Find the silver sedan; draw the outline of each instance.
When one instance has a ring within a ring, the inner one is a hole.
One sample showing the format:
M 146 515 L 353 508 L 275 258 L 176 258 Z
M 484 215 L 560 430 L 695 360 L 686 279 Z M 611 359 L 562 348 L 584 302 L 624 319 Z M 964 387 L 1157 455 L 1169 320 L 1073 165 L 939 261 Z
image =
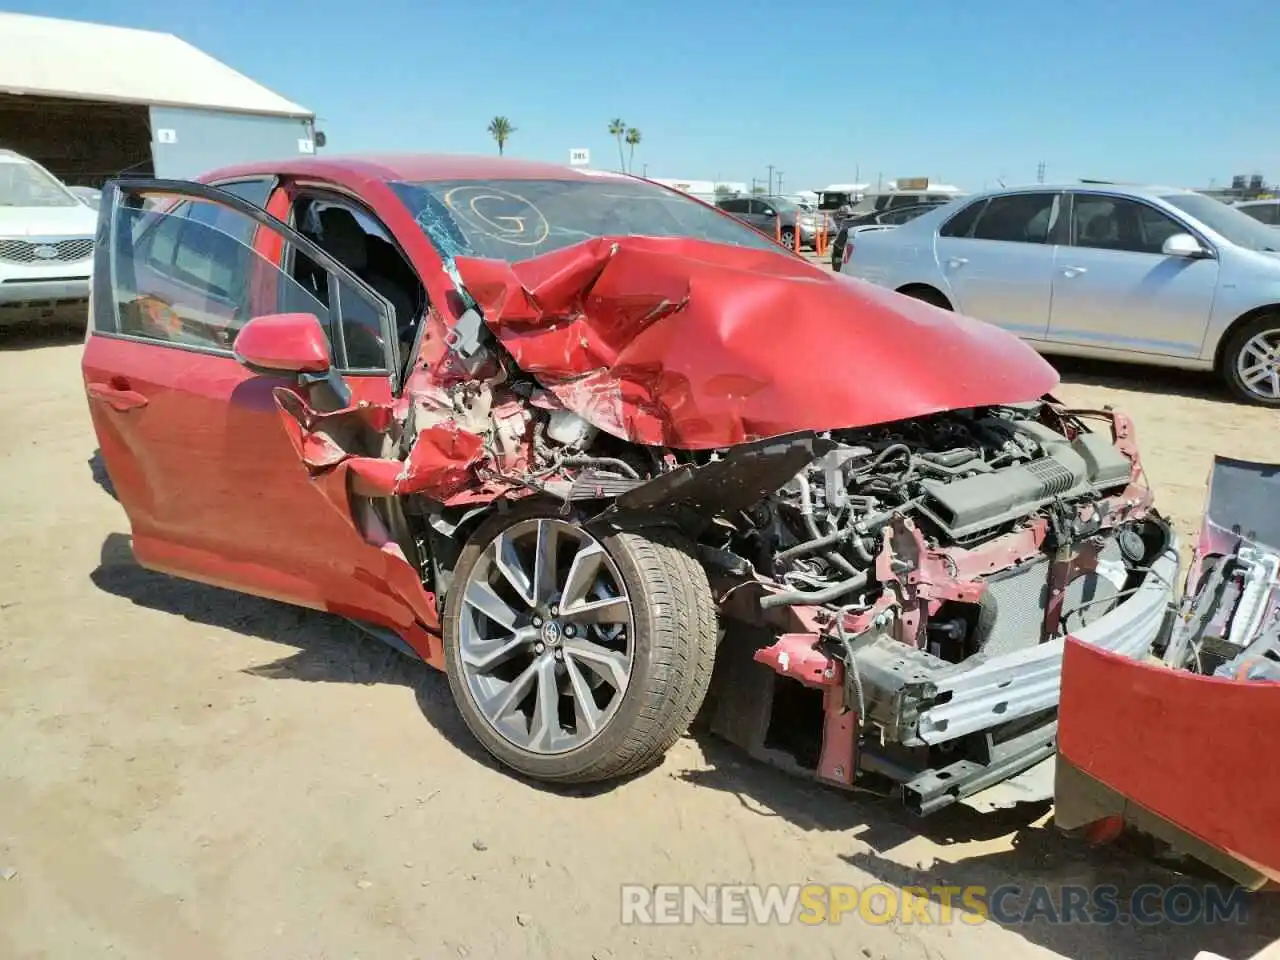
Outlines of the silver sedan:
M 1217 372 L 1235 396 L 1246 402 L 1280 408 L 1280 232 L 1217 200 L 1186 190 L 1085 183 L 1059 187 L 1039 186 L 987 192 L 947 204 L 895 229 L 854 237 L 842 276 L 873 282 L 946 309 L 959 311 L 1016 333 L 1045 353 L 1114 359 Z

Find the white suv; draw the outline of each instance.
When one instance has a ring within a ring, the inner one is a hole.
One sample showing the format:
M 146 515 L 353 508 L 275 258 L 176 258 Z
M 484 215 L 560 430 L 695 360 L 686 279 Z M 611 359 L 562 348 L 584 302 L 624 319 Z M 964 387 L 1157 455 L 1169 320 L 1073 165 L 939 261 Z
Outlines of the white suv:
M 0 149 L 0 326 L 32 320 L 85 320 L 98 213 L 70 192 L 58 179 L 37 163 L 10 150 Z

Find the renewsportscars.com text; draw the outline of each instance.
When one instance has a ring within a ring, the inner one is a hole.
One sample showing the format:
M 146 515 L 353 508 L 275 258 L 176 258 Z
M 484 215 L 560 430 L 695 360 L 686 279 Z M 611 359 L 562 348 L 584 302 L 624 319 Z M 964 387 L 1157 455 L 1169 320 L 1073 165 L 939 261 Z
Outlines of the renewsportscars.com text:
M 1210 885 L 1145 885 L 1128 892 L 1112 885 L 1019 886 L 944 886 L 895 888 L 887 885 L 692 885 L 670 884 L 653 886 L 625 885 L 621 891 L 621 923 L 625 925 L 674 925 L 699 923 L 737 925 L 836 924 L 848 921 L 875 924 L 980 924 L 992 921 L 1007 926 L 1036 923 L 1063 924 L 1204 924 L 1245 923 L 1249 899 L 1244 889 L 1226 889 Z

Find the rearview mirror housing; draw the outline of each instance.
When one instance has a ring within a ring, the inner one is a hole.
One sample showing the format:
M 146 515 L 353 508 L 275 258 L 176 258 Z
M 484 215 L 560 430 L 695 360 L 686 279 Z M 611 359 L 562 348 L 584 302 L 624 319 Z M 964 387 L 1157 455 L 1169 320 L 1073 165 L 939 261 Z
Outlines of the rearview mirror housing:
M 1193 235 L 1184 232 L 1171 235 L 1164 242 L 1162 246 L 1162 253 L 1167 256 L 1179 257 L 1193 259 L 1210 257 L 1209 253 Z
M 326 374 L 330 368 L 329 344 L 322 325 L 316 316 L 306 313 L 287 313 L 256 316 L 246 323 L 235 338 L 233 348 L 237 361 L 255 372 L 281 374 Z

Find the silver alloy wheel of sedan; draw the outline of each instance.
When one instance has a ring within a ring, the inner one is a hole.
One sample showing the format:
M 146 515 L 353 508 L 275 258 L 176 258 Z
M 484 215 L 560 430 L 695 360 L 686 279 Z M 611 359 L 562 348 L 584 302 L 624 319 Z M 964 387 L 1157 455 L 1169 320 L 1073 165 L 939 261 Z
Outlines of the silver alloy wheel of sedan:
M 1261 331 L 1248 339 L 1236 355 L 1236 372 L 1245 390 L 1270 403 L 1280 402 L 1280 327 Z
M 536 518 L 516 522 L 489 541 L 462 586 L 458 639 L 461 668 L 470 695 L 487 724 L 512 745 L 538 755 L 554 755 L 577 749 L 597 737 L 614 717 L 630 683 L 635 654 L 633 605 L 620 570 L 599 541 L 579 526 L 553 518 Z

